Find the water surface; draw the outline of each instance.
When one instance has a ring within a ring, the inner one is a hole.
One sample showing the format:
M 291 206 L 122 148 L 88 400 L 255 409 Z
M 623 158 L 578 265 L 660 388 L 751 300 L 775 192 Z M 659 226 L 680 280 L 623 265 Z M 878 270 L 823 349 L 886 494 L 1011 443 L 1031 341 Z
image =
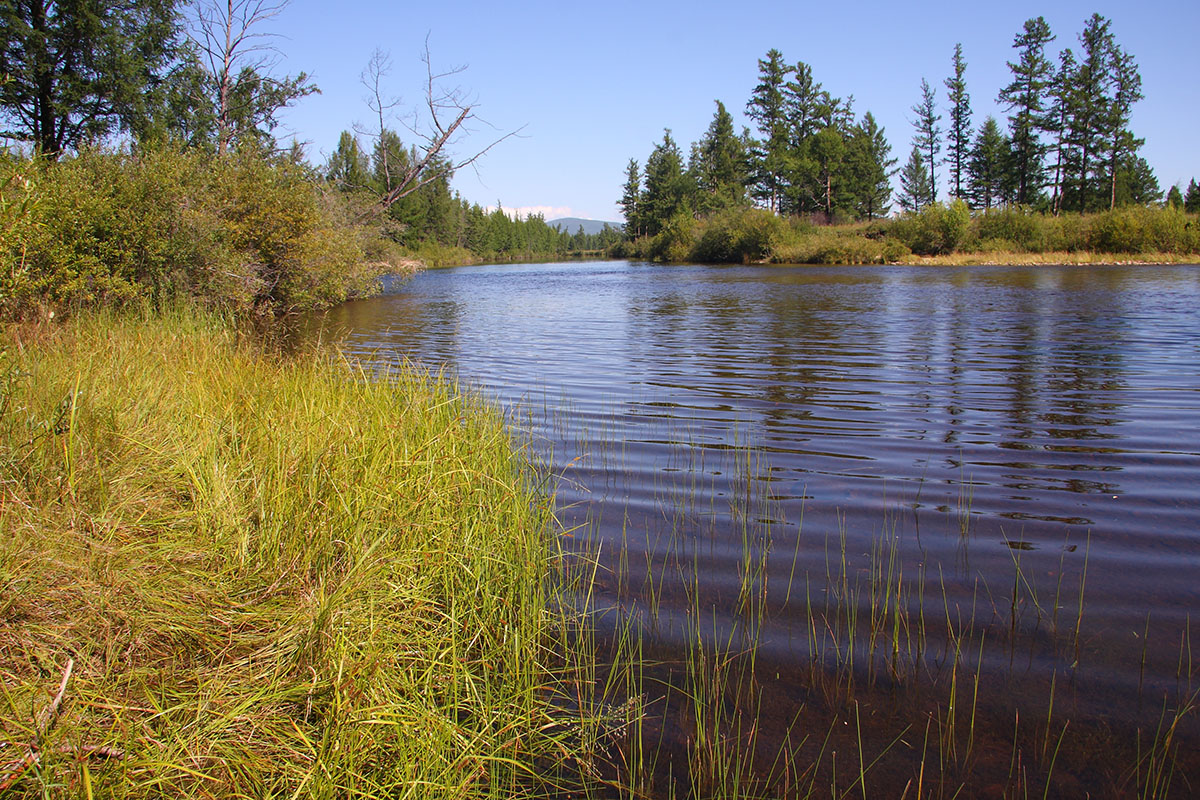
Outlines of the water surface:
M 378 298 L 345 304 L 321 320 L 352 354 L 447 371 L 507 408 L 557 476 L 559 514 L 565 528 L 610 555 L 596 578 L 597 600 L 636 616 L 667 650 L 686 641 L 698 610 L 715 636 L 750 627 L 763 658 L 783 667 L 813 658 L 815 638 L 837 639 L 812 627 L 812 609 L 836 595 L 869 611 L 870 599 L 846 587 L 867 586 L 886 552 L 890 574 L 903 578 L 905 608 L 985 632 L 978 669 L 998 675 L 991 704 L 1002 707 L 1068 682 L 1076 711 L 1118 727 L 1160 712 L 1195 686 L 1188 625 L 1200 608 L 1200 267 L 668 267 L 626 262 L 467 267 L 422 273 Z M 747 593 L 760 598 L 763 614 L 752 610 Z

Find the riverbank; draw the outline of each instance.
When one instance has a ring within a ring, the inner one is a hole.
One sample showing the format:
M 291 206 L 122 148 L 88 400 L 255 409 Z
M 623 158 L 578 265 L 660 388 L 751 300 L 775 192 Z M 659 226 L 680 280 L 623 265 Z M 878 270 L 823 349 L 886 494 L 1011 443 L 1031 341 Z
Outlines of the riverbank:
M 808 218 L 782 218 L 762 209 L 745 208 L 722 211 L 701 219 L 681 217 L 658 234 L 620 243 L 613 256 L 676 263 L 752 263 L 842 265 L 911 263 L 952 265 L 1009 264 L 1189 263 L 1200 260 L 1200 218 L 1174 208 L 1128 207 L 1086 215 L 1066 214 L 1056 217 L 1017 207 L 972 212 L 961 200 L 948 205 L 934 204 L 914 213 L 868 222 L 825 225 Z
M 405 372 L 370 375 L 326 352 L 282 360 L 239 338 L 229 324 L 190 314 L 149 319 L 82 318 L 8 326 L 4 331 L 0 383 L 0 661 L 4 693 L 0 711 L 0 786 L 24 796 L 402 796 L 519 796 L 531 783 L 539 756 L 562 761 L 572 729 L 553 716 L 548 661 L 555 617 L 547 611 L 548 509 L 497 414 L 448 383 Z
M 1067 265 L 1116 266 L 1148 266 L 1198 263 L 1200 256 L 1193 254 L 1163 253 L 1150 253 L 1140 254 L 1136 257 L 1123 257 L 1108 253 L 1078 252 L 1058 252 L 1041 253 L 960 253 L 932 256 L 909 256 L 898 262 L 903 264 L 937 266 L 1044 266 Z

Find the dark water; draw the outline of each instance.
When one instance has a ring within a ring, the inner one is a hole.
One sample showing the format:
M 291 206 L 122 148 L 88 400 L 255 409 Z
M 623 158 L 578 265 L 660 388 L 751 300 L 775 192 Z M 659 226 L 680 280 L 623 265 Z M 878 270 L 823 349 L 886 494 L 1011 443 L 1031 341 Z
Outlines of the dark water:
M 559 516 L 574 538 L 601 548 L 595 600 L 635 619 L 666 655 L 686 647 L 701 626 L 713 640 L 752 639 L 760 670 L 775 681 L 759 693 L 779 720 L 813 698 L 813 663 L 857 677 L 856 701 L 887 685 L 896 714 L 895 688 L 925 681 L 945 687 L 960 650 L 982 686 L 976 703 L 1011 728 L 1010 712 L 1043 715 L 1053 694 L 1056 713 L 1116 741 L 1108 757 L 1132 762 L 1097 773 L 1084 750 L 1057 768 L 1080 773 L 1055 791 L 1135 793 L 1143 788 L 1137 764 L 1158 723 L 1196 697 L 1200 652 L 1192 654 L 1191 625 L 1200 613 L 1200 267 L 876 268 L 668 267 L 616 262 L 467 268 L 423 273 L 381 298 L 347 304 L 318 321 L 353 354 L 447 370 L 505 406 L 558 477 Z M 1193 763 L 1180 757 L 1168 793 L 1200 791 Z M 1176 728 L 1185 751 L 1200 748 L 1195 714 L 1185 714 Z M 995 742 L 997 760 L 1015 760 Z

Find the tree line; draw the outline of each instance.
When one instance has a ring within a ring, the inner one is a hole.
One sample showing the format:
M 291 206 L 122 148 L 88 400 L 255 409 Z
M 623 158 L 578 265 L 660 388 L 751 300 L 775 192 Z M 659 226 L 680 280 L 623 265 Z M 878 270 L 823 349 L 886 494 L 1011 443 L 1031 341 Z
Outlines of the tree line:
M 756 205 L 784 216 L 813 216 L 826 222 L 874 219 L 888 215 L 894 198 L 903 211 L 917 211 L 938 202 L 939 168 L 944 167 L 949 198 L 983 210 L 1014 204 L 1048 214 L 1110 210 L 1119 206 L 1151 204 L 1163 197 L 1155 175 L 1139 151 L 1144 142 L 1130 127 L 1133 106 L 1144 97 L 1136 59 L 1116 41 L 1110 20 L 1093 13 L 1078 36 L 1078 49 L 1065 48 L 1053 57 L 1048 48 L 1056 38 L 1043 17 L 1028 19 L 1014 39 L 1015 60 L 1008 62 L 1012 80 L 998 92 L 997 102 L 1007 111 L 1007 128 L 990 115 L 975 129 L 963 45 L 955 44 L 942 105 L 935 89 L 923 78 L 918 101 L 912 106 L 914 131 L 909 159 L 898 170 L 887 137 L 870 112 L 856 116 L 851 99 L 836 98 L 815 80 L 811 65 L 789 62 L 774 48 L 758 61 L 758 78 L 744 109 L 755 126 L 736 135 L 731 117 L 721 101 L 704 137 L 689 148 L 687 159 L 668 129 L 644 162 L 629 160 L 620 203 L 630 238 L 658 235 L 679 214 L 700 217 L 723 209 Z M 1176 187 L 1179 207 L 1192 209 L 1200 199 L 1194 180 L 1185 199 Z M 899 191 L 893 194 L 891 179 L 899 174 Z
M 691 145 L 686 162 L 669 129 L 641 166 L 635 158 L 629 161 L 620 205 L 626 221 L 626 233 L 632 237 L 657 235 L 674 215 L 700 215 L 757 204 L 784 215 L 822 214 L 829 223 L 838 218 L 873 219 L 886 215 L 890 206 L 889 174 L 895 162 L 883 130 L 869 111 L 857 119 L 852 101 L 836 98 L 814 80 L 811 67 L 801 62 L 791 66 L 779 50 L 771 49 L 759 63 L 759 80 L 745 109 L 758 128 L 757 138 L 747 129 L 735 134 L 732 117 L 721 100 L 703 139 Z
M 621 238 L 612 228 L 596 235 L 558 230 L 537 215 L 519 219 L 466 202 L 449 188 L 455 174 L 509 134 L 464 150 L 475 105 L 447 85 L 455 72 L 438 73 L 426 48 L 427 81 L 422 113 L 406 119 L 408 143 L 388 123 L 398 103 L 386 99 L 384 86 L 390 63 L 385 53 L 373 53 L 363 75 L 378 124 L 366 149 L 348 132 L 324 164 L 311 165 L 300 144 L 282 145 L 276 140 L 280 111 L 319 90 L 306 74 L 279 75 L 271 21 L 286 9 L 287 0 L 0 0 L 0 136 L 11 143 L 0 150 L 0 310 L 15 314 L 44 302 L 65 305 L 161 303 L 182 295 L 241 312 L 280 314 L 333 303 L 369 288 L 379 274 L 410 269 L 414 256 L 434 265 L 488 259 L 529 260 L 604 249 Z
M 412 192 L 397 199 L 384 210 L 383 228 L 399 244 L 415 251 L 427 246 L 468 250 L 473 256 L 505 259 L 536 258 L 605 250 L 621 239 L 621 232 L 609 226 L 594 235 L 581 230 L 567 232 L 549 224 L 541 214 L 533 213 L 520 217 L 506 213 L 499 203 L 491 210 L 467 201 L 451 189 L 452 170 L 443 157 L 435 157 L 427 168 L 434 177 Z M 349 130 L 342 131 L 337 146 L 319 170 L 320 177 L 349 199 L 357 198 L 359 206 L 370 206 L 375 198 L 386 196 L 422 155 L 416 145 L 406 145 L 395 131 L 385 126 L 367 135 L 374 143 L 364 148 L 360 136 Z

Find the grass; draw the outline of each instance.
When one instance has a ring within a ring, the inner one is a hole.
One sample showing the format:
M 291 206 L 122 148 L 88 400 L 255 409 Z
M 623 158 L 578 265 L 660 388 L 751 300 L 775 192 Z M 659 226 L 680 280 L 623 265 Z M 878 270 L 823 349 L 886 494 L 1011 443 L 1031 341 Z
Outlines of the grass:
M 548 601 L 547 499 L 536 491 L 498 415 L 444 383 L 404 372 L 368 376 L 325 352 L 282 360 L 244 342 L 223 322 L 187 314 L 145 321 L 86 316 L 63 325 L 39 322 L 5 330 L 0 368 L 0 736 L 0 797 L 508 797 L 547 792 L 548 768 L 579 742 L 579 725 L 564 718 L 548 667 L 561 629 Z
M 671 471 L 656 476 L 654 522 L 629 512 L 564 531 L 528 465 L 534 454 L 510 436 L 498 414 L 443 380 L 352 365 L 325 351 L 280 358 L 215 319 L 182 314 L 145 320 L 92 317 L 8 327 L 0 347 L 0 797 L 551 797 L 638 798 L 1084 796 L 1078 774 L 1120 796 L 1183 797 L 1196 788 L 1191 747 L 1200 704 L 1188 625 L 1178 640 L 1177 692 L 1159 697 L 1153 725 L 1112 730 L 1072 714 L 1076 680 L 1102 643 L 1084 627 L 1087 558 L 1064 580 L 1062 558 L 1048 588 L 1018 548 L 996 586 L 943 577 L 940 564 L 918 562 L 893 513 L 867 545 L 846 530 L 806 532 L 784 520 L 771 497 L 767 456 L 740 445 L 706 448 L 693 432 L 668 455 Z M 562 468 L 593 457 L 605 477 L 622 468 L 626 450 L 601 421 L 598 442 L 562 426 L 581 454 Z M 970 493 L 965 487 L 945 523 L 961 549 L 970 548 Z M 1042 680 L 1024 661 L 1037 648 L 1055 669 Z M 788 656 L 770 651 L 788 630 Z M 713 552 L 717 535 L 735 547 Z M 996 705 L 1009 692 L 1022 702 Z
M 607 708 L 636 702 L 635 722 L 596 758 L 606 764 L 607 798 L 891 797 L 1186 797 L 1198 787 L 1192 747 L 1199 721 L 1188 625 L 1172 647 L 1178 651 L 1178 688 L 1148 690 L 1146 712 L 1134 717 L 1096 715 L 1086 702 L 1091 680 L 1116 665 L 1104 652 L 1111 634 L 1086 606 L 1094 591 L 1089 574 L 1090 539 L 1070 564 L 1062 552 L 1048 570 L 1014 538 L 990 574 L 957 575 L 975 539 L 968 480 L 961 483 L 958 506 L 944 509 L 948 552 L 964 560 L 950 573 L 899 525 L 903 503 L 871 537 L 845 529 L 807 531 L 783 520 L 770 495 L 768 455 L 737 446 L 709 449 L 686 431 L 657 460 L 654 513 L 622 510 L 624 458 L 620 443 L 587 442 L 586 434 L 558 431 L 575 439 L 570 465 L 584 459 L 615 496 L 615 523 L 592 513 L 572 537 L 582 549 L 579 591 L 587 591 L 597 664 L 585 691 Z

